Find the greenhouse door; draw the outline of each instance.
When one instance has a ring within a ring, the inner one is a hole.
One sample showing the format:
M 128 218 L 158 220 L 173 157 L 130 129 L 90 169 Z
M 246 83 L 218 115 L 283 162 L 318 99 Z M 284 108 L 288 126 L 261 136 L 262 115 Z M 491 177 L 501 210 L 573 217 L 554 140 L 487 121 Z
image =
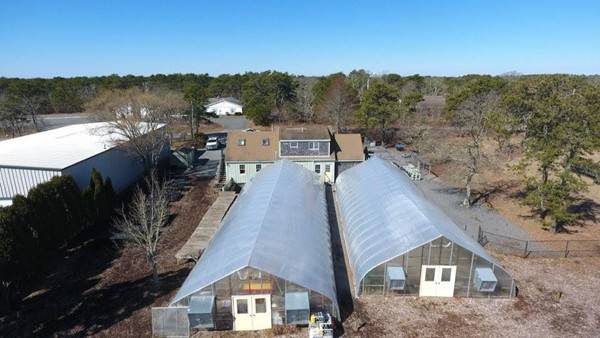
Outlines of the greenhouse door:
M 454 294 L 454 288 L 456 273 L 456 266 L 446 266 L 422 265 L 421 280 L 419 290 L 419 296 L 426 297 L 452 297 Z
M 237 331 L 252 330 L 257 330 L 268 329 L 272 327 L 271 322 L 271 308 L 270 295 L 245 295 L 243 296 L 232 296 L 232 308 L 234 320 L 233 328 Z

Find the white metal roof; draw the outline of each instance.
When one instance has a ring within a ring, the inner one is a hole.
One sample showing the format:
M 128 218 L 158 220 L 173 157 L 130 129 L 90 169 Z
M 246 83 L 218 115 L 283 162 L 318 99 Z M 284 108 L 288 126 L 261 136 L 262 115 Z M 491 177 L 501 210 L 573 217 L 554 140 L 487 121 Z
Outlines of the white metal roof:
M 115 146 L 118 142 L 124 140 L 122 136 L 112 132 L 113 128 L 109 122 L 99 122 L 73 125 L 11 139 L 0 142 L 0 166 L 56 169 L 60 170 L 101 153 Z
M 345 226 L 344 232 L 349 254 L 349 260 L 353 269 L 357 294 L 360 282 L 368 272 L 379 265 L 442 236 L 460 246 L 493 263 L 498 264 L 480 245 L 465 233 L 448 217 L 440 210 L 427 201 L 423 195 L 409 178 L 389 162 L 377 157 L 372 158 L 343 172 L 336 181 L 336 192 Z
M 297 164 L 284 160 L 262 169 L 244 188 L 237 200 L 222 222 L 221 226 L 172 301 L 171 305 L 200 290 L 245 267 L 251 267 L 268 273 L 317 292 L 327 297 L 337 306 L 327 210 L 323 185 L 319 181 L 318 176 Z

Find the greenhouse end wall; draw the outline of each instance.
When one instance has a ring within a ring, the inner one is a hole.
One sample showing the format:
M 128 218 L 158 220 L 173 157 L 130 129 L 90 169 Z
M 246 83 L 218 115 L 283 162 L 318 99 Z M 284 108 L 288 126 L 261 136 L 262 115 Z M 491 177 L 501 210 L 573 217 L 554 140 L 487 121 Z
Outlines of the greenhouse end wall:
M 228 330 L 233 329 L 232 300 L 232 296 L 258 294 L 269 294 L 271 297 L 271 311 L 272 325 L 285 325 L 289 324 L 286 314 L 285 294 L 293 292 L 307 292 L 309 296 L 310 313 L 321 311 L 325 311 L 335 316 L 337 315 L 337 310 L 332 301 L 319 293 L 308 289 L 272 275 L 253 268 L 248 267 L 233 273 L 226 277 L 194 294 L 184 298 L 175 305 L 178 306 L 188 306 L 191 296 L 200 295 L 215 295 L 216 309 L 214 321 L 216 330 Z
M 456 266 L 456 274 L 454 288 L 454 297 L 463 297 L 507 298 L 515 296 L 515 283 L 511 276 L 500 267 L 444 238 L 441 237 L 401 255 L 380 265 L 368 272 L 366 276 L 362 279 L 359 291 L 361 295 L 419 295 L 422 265 L 447 265 Z M 492 269 L 498 281 L 495 290 L 491 292 L 480 292 L 474 287 L 475 269 L 481 267 L 486 267 Z M 386 272 L 389 267 L 403 267 L 406 276 L 404 290 L 391 290 Z

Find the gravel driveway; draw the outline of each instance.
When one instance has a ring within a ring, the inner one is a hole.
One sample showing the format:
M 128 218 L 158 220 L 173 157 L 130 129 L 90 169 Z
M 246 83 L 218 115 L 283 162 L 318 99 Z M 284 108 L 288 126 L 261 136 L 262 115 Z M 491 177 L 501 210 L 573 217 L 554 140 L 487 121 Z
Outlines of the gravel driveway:
M 524 240 L 530 239 L 526 231 L 517 225 L 511 222 L 505 218 L 495 210 L 481 205 L 475 205 L 469 208 L 465 208 L 461 204 L 464 198 L 464 193 L 459 189 L 447 186 L 437 178 L 431 175 L 425 175 L 423 181 L 415 181 L 415 183 L 427 199 L 445 212 L 455 223 L 469 234 L 472 238 L 477 239 L 479 225 L 485 231 Z M 402 157 L 403 152 L 399 152 L 394 149 L 384 149 L 380 147 L 373 148 L 374 155 L 401 165 L 410 161 L 410 159 Z

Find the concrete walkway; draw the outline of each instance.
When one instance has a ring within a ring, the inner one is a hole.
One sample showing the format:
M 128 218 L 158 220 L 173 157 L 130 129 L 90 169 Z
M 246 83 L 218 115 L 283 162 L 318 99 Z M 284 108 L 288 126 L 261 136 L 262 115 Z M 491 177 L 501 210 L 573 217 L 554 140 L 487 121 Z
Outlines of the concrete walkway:
M 200 256 L 202 251 L 207 247 L 212 237 L 219 227 L 220 223 L 232 204 L 236 196 L 235 192 L 227 192 L 221 191 L 215 201 L 205 214 L 195 230 L 188 240 L 176 254 L 175 256 L 178 263 L 190 260 L 196 261 Z

